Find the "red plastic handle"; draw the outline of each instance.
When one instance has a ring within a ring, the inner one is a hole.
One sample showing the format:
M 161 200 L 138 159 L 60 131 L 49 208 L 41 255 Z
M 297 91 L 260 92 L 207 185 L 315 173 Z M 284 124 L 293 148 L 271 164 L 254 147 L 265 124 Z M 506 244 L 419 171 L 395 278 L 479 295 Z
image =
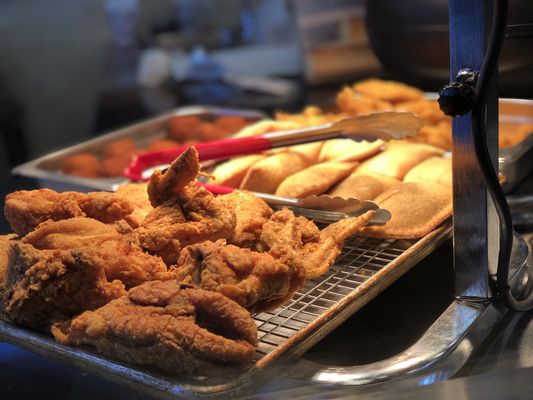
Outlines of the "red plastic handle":
M 222 195 L 232 193 L 235 189 L 236 188 L 225 186 L 216 185 L 205 183 L 200 183 L 200 185 L 204 187 L 206 189 L 213 194 L 218 195 Z
M 256 136 L 254 137 L 245 137 L 241 138 L 227 139 L 193 145 L 198 150 L 200 161 L 223 159 L 230 158 L 236 156 L 250 154 L 272 149 L 272 143 L 267 139 L 262 136 Z M 160 165 L 169 164 L 173 161 L 190 146 L 181 146 L 175 148 L 159 151 L 140 154 L 134 157 L 129 167 L 125 170 L 124 175 L 134 181 L 139 181 L 143 180 L 142 172 L 151 167 Z

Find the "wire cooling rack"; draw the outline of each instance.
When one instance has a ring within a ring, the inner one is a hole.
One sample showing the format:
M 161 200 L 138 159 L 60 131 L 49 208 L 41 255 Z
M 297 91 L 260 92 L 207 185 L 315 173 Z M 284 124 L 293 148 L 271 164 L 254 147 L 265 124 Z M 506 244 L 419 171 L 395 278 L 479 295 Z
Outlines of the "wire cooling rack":
M 256 362 L 279 347 L 279 345 L 291 338 L 294 334 L 303 330 L 311 323 L 338 306 L 339 303 L 363 284 L 415 245 L 416 241 L 394 240 L 382 240 L 358 237 L 354 237 L 347 241 L 340 255 L 326 274 L 318 278 L 309 281 L 305 284 L 304 288 L 296 293 L 290 302 L 270 312 L 262 312 L 254 316 L 258 330 L 259 343 L 256 354 Z

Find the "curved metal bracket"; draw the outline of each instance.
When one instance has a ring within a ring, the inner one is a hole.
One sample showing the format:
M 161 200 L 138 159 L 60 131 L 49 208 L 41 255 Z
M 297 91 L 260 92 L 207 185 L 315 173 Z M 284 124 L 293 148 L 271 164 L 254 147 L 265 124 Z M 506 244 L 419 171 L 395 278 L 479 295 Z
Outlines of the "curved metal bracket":
M 425 333 L 419 341 L 401 353 L 388 359 L 364 365 L 345 367 L 330 367 L 321 369 L 312 376 L 313 381 L 321 383 L 333 383 L 341 385 L 363 385 L 410 375 L 424 373 L 422 380 L 426 377 L 432 381 L 445 379 L 450 377 L 462 367 L 473 351 L 485 338 L 495 324 L 501 319 L 508 309 L 501 304 L 493 302 L 479 303 L 455 300 L 433 324 Z M 513 292 L 522 290 L 527 284 L 529 273 L 527 266 L 528 248 L 521 236 L 515 235 L 510 273 Z
M 330 367 L 319 371 L 312 377 L 313 381 L 324 383 L 332 383 L 348 385 L 360 385 L 387 380 L 417 372 L 430 366 L 450 353 L 458 344 L 478 318 L 482 315 L 484 310 L 471 307 L 454 301 L 426 332 L 420 340 L 402 353 L 388 359 L 364 365 L 347 367 Z M 468 358 L 471 349 L 466 348 Z

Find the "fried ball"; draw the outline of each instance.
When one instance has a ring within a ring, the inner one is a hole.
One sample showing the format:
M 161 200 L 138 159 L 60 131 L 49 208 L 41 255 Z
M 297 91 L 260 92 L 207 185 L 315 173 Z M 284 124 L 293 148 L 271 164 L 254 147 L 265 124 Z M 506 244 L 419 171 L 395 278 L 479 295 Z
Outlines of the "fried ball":
M 107 144 L 104 148 L 104 157 L 109 158 L 119 156 L 123 156 L 126 154 L 130 155 L 130 156 L 134 154 L 136 150 L 136 144 L 130 139 L 121 139 L 113 141 Z
M 176 116 L 171 118 L 169 122 L 168 129 L 169 136 L 171 139 L 180 141 L 195 138 L 196 136 L 196 129 L 197 125 L 201 122 L 200 118 L 196 116 Z
M 200 141 L 204 142 L 222 139 L 227 136 L 232 132 L 211 123 L 204 122 L 197 125 L 197 135 L 196 139 Z
M 238 116 L 222 116 L 217 118 L 215 124 L 224 131 L 230 134 L 235 133 L 239 131 L 249 123 L 243 118 Z
M 109 177 L 113 177 L 122 176 L 125 170 L 129 165 L 132 159 L 128 156 L 117 156 L 113 157 L 109 157 L 101 161 L 102 175 Z
M 101 167 L 100 162 L 94 154 L 90 153 L 78 153 L 78 154 L 65 158 L 62 164 L 62 171 L 67 174 L 83 177 L 87 177 L 92 178 L 99 177 L 101 173 Z
M 149 145 L 148 146 L 147 151 L 158 151 L 178 147 L 180 146 L 180 143 L 174 140 L 166 139 L 156 139 L 152 141 L 151 141 Z

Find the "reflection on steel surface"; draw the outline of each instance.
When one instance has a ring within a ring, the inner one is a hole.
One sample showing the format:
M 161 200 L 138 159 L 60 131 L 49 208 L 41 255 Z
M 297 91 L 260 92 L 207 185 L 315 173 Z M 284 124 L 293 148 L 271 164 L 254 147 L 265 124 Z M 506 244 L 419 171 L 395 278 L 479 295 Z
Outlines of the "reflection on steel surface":
M 361 366 L 342 368 L 327 368 L 317 373 L 313 379 L 319 382 L 326 382 L 357 385 L 370 383 L 393 378 L 420 371 L 436 362 L 453 350 L 477 318 L 482 314 L 483 310 L 470 307 L 454 301 L 417 343 L 400 354 L 389 359 Z
M 425 333 L 419 341 L 398 355 L 382 361 L 364 365 L 349 367 L 332 367 L 323 369 L 313 375 L 313 380 L 322 383 L 331 383 L 349 385 L 359 385 L 397 378 L 412 374 L 420 375 L 420 384 L 427 384 L 435 381 L 449 378 L 463 366 L 473 351 L 483 340 L 508 309 L 500 304 L 483 302 L 478 303 L 470 301 L 463 302 L 456 300 L 448 308 Z M 528 283 L 528 249 L 526 243 L 520 236 L 515 233 L 510 268 L 510 284 L 513 292 L 517 295 L 522 292 Z

